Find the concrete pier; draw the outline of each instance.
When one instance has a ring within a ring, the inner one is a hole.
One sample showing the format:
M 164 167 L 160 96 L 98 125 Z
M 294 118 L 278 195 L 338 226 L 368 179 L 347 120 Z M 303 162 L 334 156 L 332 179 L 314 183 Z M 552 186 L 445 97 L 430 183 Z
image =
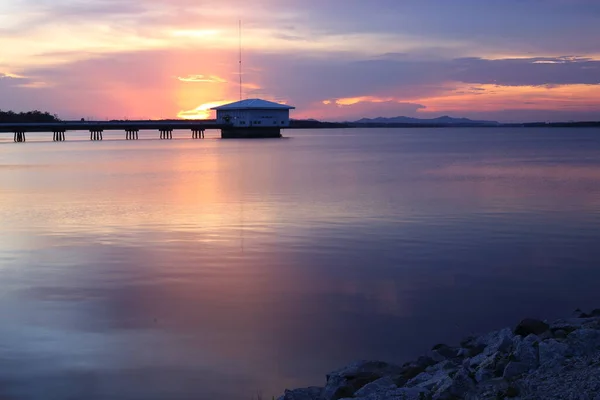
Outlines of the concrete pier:
M 14 131 L 14 142 L 24 142 L 26 141 L 25 132 L 24 130 L 16 130 L 18 131 Z
M 159 129 L 160 135 L 160 139 L 172 139 L 172 133 L 173 129 L 165 128 L 161 129 Z
M 204 129 L 192 129 L 192 139 L 204 139 Z
M 126 140 L 137 140 L 139 139 L 138 132 L 139 134 L 139 129 L 127 129 L 125 130 L 126 134 Z
M 65 141 L 65 130 L 56 130 L 54 131 L 53 132 L 53 141 Z
M 95 141 L 99 141 L 103 140 L 103 130 L 101 129 L 91 129 L 90 132 L 90 140 Z
M 0 133 L 14 133 L 14 142 L 26 142 L 26 132 L 53 132 L 53 141 L 65 141 L 65 131 L 90 131 L 90 140 L 95 141 L 103 140 L 103 134 L 104 130 L 113 131 L 125 131 L 125 140 L 139 140 L 139 130 L 159 130 L 161 139 L 173 139 L 173 130 L 186 130 L 191 132 L 191 139 L 204 139 L 206 129 L 221 130 L 221 137 L 225 139 L 234 138 L 281 138 L 281 127 L 235 127 L 230 123 L 218 123 L 214 120 L 150 120 L 134 121 L 128 120 L 126 121 L 72 121 L 45 123 L 0 123 Z

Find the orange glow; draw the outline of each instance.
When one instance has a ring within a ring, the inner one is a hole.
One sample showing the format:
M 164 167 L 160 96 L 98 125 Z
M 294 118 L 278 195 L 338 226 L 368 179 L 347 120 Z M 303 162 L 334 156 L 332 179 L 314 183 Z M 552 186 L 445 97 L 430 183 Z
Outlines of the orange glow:
M 504 86 L 488 84 L 474 87 L 460 83 L 460 87 L 452 91 L 447 95 L 426 98 L 410 99 L 409 101 L 418 102 L 427 106 L 427 112 L 452 111 L 493 111 L 505 109 L 544 110 L 552 109 L 563 110 L 594 110 L 600 108 L 600 85 L 587 85 L 583 84 L 552 86 Z
M 227 101 L 222 101 L 203 104 L 192 110 L 182 111 L 179 112 L 178 115 L 179 118 L 188 119 L 210 119 L 212 111 L 210 109 L 213 107 L 215 107 L 233 102 L 233 100 L 225 100 Z
M 374 96 L 362 96 L 360 97 L 346 98 L 342 98 L 331 100 L 327 100 L 323 101 L 323 104 L 328 105 L 333 103 L 339 106 L 348 106 L 366 102 L 369 103 L 380 103 L 392 101 L 396 101 L 400 102 L 402 100 L 393 99 L 395 98 L 387 97 L 383 98 Z

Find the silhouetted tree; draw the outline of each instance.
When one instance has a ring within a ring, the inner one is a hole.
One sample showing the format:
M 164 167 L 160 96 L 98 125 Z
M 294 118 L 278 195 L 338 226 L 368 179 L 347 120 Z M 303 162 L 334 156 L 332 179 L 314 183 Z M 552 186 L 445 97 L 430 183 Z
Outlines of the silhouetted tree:
M 51 114 L 48 112 L 43 112 L 38 110 L 16 113 L 13 111 L 4 111 L 0 110 L 0 123 L 38 123 L 57 122 L 61 121 L 56 114 Z

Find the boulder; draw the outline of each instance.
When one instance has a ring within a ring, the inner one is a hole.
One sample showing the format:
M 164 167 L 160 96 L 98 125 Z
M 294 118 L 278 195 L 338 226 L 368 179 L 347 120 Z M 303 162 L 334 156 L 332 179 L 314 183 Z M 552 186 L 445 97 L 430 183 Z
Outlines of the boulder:
M 537 368 L 539 364 L 539 355 L 538 353 L 539 339 L 535 334 L 531 334 L 522 340 L 517 340 L 516 343 L 515 349 L 512 355 L 515 361 L 517 361 L 526 366 L 528 370 L 531 370 Z
M 554 331 L 554 337 L 558 339 L 564 339 L 566 338 L 568 334 L 565 330 L 561 329 Z
M 305 388 L 290 390 L 286 390 L 283 396 L 282 396 L 277 400 L 323 400 L 323 397 L 321 397 L 321 393 L 324 388 L 316 387 L 308 387 L 310 388 Z
M 441 369 L 432 373 L 424 372 L 420 374 L 406 383 L 406 387 L 419 387 L 431 390 L 436 387 L 440 385 L 442 381 L 451 380 L 449 376 L 449 372 L 445 370 Z
M 506 353 L 510 351 L 512 347 L 514 335 L 510 328 L 505 328 L 505 329 L 495 332 L 493 336 L 487 338 L 486 347 L 483 354 L 489 355 L 488 356 L 498 352 Z
M 598 351 L 600 348 L 600 330 L 592 329 L 582 328 L 574 331 L 567 336 L 566 344 L 568 345 L 575 355 L 583 355 L 592 353 Z
M 550 340 L 539 342 L 539 362 L 542 367 L 551 369 L 555 369 L 560 368 L 564 360 L 566 355 L 570 353 L 569 346 L 565 344 L 553 339 L 548 339 Z
M 529 371 L 529 366 L 523 363 L 516 361 L 510 361 L 505 368 L 502 376 L 506 379 L 511 379 L 521 375 Z
M 525 337 L 531 334 L 539 335 L 545 332 L 550 329 L 550 326 L 546 323 L 540 320 L 528 318 L 521 321 L 517 326 L 514 331 L 514 335 L 519 335 Z
M 378 394 L 390 391 L 398 388 L 393 380 L 390 376 L 386 376 L 377 380 L 366 385 L 362 388 L 355 392 L 354 396 L 358 398 L 363 397 L 367 397 L 374 394 Z
M 589 317 L 589 315 L 578 308 L 572 314 L 573 317 L 576 318 L 585 318 Z
M 585 324 L 595 320 L 596 319 L 580 318 L 570 318 L 568 319 L 563 319 L 555 321 L 550 326 L 551 331 L 555 332 L 559 330 L 565 331 L 569 333 L 575 330 L 582 328 Z
M 431 398 L 430 392 L 424 389 L 420 388 L 400 388 L 377 393 L 373 393 L 367 396 L 356 397 L 341 399 L 342 400 L 421 400 Z
M 452 379 L 448 379 L 441 382 L 434 391 L 433 398 L 441 400 L 448 400 L 457 398 L 461 399 L 465 397 L 466 393 L 473 389 L 475 387 L 475 383 L 470 376 L 469 371 L 462 367 L 453 377 Z
M 453 359 L 457 357 L 459 352 L 459 349 L 444 344 L 440 344 L 433 347 L 430 353 L 432 359 L 436 361 L 436 362 L 440 362 L 449 359 Z
M 404 371 L 403 367 L 384 362 L 374 361 L 357 361 L 343 368 L 333 372 L 327 376 L 327 383 L 321 394 L 324 400 L 337 400 L 347 397 L 351 397 L 360 389 L 366 385 L 379 379 L 386 376 L 396 376 L 401 375 Z
M 502 376 L 504 369 L 508 361 L 507 355 L 501 352 L 497 352 L 492 355 L 486 358 L 477 368 L 475 372 L 475 380 L 478 382 L 483 382 L 491 379 L 497 377 Z
M 395 377 L 395 381 L 396 385 L 400 387 L 405 385 L 404 384 L 408 381 L 413 378 L 425 371 L 430 367 L 437 364 L 434 360 L 429 357 L 421 356 L 416 361 L 407 363 L 402 366 L 400 373 Z

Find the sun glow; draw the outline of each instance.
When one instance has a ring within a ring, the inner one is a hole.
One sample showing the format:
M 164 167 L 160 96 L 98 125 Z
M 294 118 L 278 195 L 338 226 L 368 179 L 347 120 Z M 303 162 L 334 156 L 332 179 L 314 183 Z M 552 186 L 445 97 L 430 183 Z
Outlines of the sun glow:
M 178 112 L 178 117 L 184 119 L 191 119 L 189 120 L 198 119 L 210 119 L 212 113 L 211 108 L 226 104 L 233 102 L 232 100 L 226 100 L 222 101 L 207 103 L 201 105 L 192 110 L 182 111 Z

